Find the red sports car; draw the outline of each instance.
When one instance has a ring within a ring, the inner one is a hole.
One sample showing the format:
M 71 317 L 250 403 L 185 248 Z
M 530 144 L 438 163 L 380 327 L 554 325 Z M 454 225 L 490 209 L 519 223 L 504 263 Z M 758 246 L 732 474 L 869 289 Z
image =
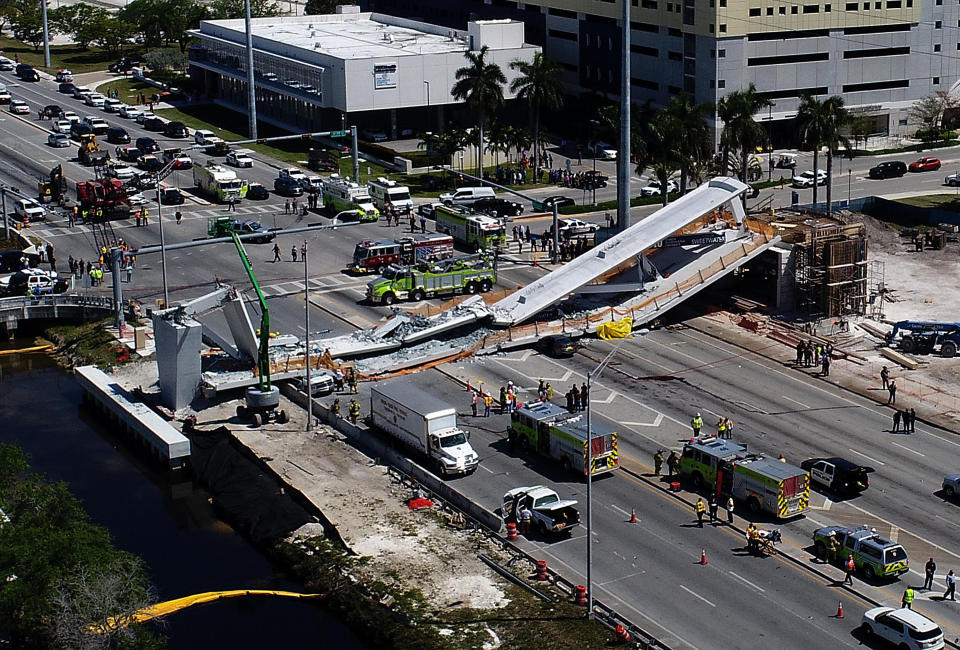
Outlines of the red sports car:
M 941 162 L 938 158 L 932 157 L 925 157 L 909 164 L 909 172 L 916 172 L 935 171 L 941 169 Z

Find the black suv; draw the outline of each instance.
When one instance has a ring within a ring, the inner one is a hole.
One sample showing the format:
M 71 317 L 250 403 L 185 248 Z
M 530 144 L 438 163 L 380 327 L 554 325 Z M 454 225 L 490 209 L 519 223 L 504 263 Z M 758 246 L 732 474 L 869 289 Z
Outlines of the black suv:
M 147 137 L 141 137 L 137 139 L 135 144 L 138 149 L 147 154 L 160 151 L 161 147 L 153 138 Z
M 143 124 L 143 128 L 150 131 L 163 131 L 165 127 L 166 122 L 160 118 L 156 117 L 152 117 L 145 120 Z
M 303 189 L 300 183 L 296 179 L 287 177 L 277 177 L 274 182 L 274 192 L 282 196 L 291 196 L 295 197 L 303 195 Z
M 130 137 L 128 133 L 124 128 L 117 126 L 113 126 L 108 129 L 106 133 L 106 138 L 108 142 L 118 144 L 125 144 L 130 142 Z
M 74 122 L 71 127 L 70 132 L 71 138 L 76 140 L 80 140 L 80 136 L 87 134 L 94 133 L 94 130 L 89 126 L 80 122 Z
M 39 74 L 32 66 L 22 63 L 16 66 L 15 72 L 16 76 L 20 77 L 21 80 L 27 82 L 36 82 L 40 80 Z
M 883 179 L 895 177 L 903 177 L 907 171 L 907 167 L 905 163 L 901 161 L 885 161 L 870 169 L 869 172 L 869 178 L 876 179 Z
M 519 216 L 523 210 L 523 206 L 516 202 L 501 198 L 491 197 L 477 199 L 473 204 L 471 208 L 492 215 L 495 211 L 498 216 Z
M 58 84 L 58 92 L 72 95 L 76 87 L 74 83 L 70 82 L 66 82 Z
M 175 138 L 186 138 L 189 134 L 187 127 L 182 122 L 176 121 L 166 122 L 163 128 L 163 134 L 168 137 Z

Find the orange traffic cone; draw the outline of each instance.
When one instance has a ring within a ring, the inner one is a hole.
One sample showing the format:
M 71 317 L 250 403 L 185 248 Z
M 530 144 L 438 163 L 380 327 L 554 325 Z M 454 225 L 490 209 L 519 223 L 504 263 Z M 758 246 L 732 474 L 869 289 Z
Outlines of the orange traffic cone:
M 842 619 L 844 616 L 843 610 L 842 601 L 838 601 L 838 609 L 836 614 L 836 618 Z
M 636 518 L 635 508 L 631 508 L 631 517 L 629 521 L 629 523 L 638 523 L 637 516 Z
M 706 565 L 707 561 L 704 548 L 702 548 L 701 551 L 701 555 L 700 564 L 702 565 Z

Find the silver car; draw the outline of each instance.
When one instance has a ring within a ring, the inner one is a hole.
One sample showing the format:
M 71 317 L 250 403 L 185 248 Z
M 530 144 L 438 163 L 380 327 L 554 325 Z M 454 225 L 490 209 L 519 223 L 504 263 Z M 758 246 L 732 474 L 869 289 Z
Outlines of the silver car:
M 947 476 L 943 479 L 942 488 L 946 496 L 950 498 L 956 498 L 960 493 L 960 474 L 952 474 Z
M 53 133 L 48 136 L 47 140 L 47 144 L 53 147 L 67 147 L 71 145 L 70 137 L 64 133 Z

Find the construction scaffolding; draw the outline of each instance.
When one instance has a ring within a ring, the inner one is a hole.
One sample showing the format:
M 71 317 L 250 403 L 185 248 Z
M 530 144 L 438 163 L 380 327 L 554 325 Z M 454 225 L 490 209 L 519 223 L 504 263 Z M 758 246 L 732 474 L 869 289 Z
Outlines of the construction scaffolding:
M 771 226 L 782 235 L 783 241 L 793 244 L 795 252 L 795 278 L 799 310 L 812 316 L 825 318 L 851 315 L 867 315 L 870 304 L 870 286 L 868 280 L 868 247 L 865 227 L 860 221 L 849 221 L 852 215 L 844 215 L 846 221 L 818 216 L 779 213 L 779 221 L 771 222 Z

